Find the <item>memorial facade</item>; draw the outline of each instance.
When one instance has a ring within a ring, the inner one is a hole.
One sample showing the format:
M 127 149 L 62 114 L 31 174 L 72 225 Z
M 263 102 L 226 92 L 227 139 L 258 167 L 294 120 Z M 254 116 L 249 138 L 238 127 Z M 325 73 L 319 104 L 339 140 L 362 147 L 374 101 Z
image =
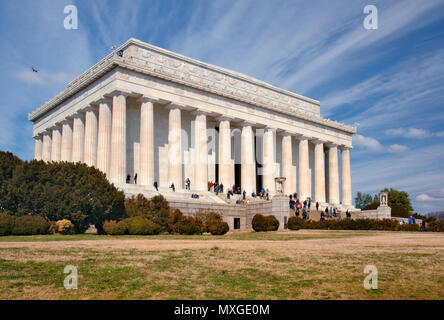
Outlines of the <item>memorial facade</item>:
M 28 115 L 34 124 L 35 156 L 36 160 L 80 162 L 96 167 L 105 173 L 110 181 L 124 191 L 130 190 L 135 183 L 134 178 L 137 173 L 137 188 L 156 193 L 154 186 L 155 181 L 161 192 L 167 194 L 173 192 L 168 188 L 174 183 L 177 192 L 183 191 L 187 177 L 191 182 L 191 191 L 205 196 L 210 181 L 224 184 L 224 191 L 238 186 L 249 194 L 263 189 L 275 194 L 275 177 L 285 177 L 284 194 L 298 193 L 299 200 L 311 199 L 325 205 L 352 207 L 350 152 L 356 128 L 321 117 L 319 101 L 284 90 L 239 73 L 204 63 L 145 43 L 135 39 L 131 39 L 69 84 L 65 90 Z M 132 179 L 126 184 L 128 174 Z

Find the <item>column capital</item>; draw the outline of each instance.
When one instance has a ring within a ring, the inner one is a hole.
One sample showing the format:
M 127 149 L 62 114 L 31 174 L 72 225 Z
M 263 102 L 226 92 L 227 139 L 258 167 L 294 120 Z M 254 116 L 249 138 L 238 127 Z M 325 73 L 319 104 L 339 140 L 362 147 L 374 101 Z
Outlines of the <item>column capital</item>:
M 328 148 L 332 148 L 336 147 L 337 149 L 338 145 L 338 144 L 331 142 L 327 141 L 327 143 L 325 144 Z
M 352 149 L 352 146 L 344 145 L 339 145 L 338 147 L 341 151 L 350 150 Z
M 293 133 L 279 129 L 278 128 L 279 132 L 278 130 L 279 133 L 282 137 L 287 136 L 291 137 L 295 136 Z
M 37 133 L 39 134 L 33 135 L 33 139 L 42 139 L 42 133 Z
M 246 127 L 251 126 L 251 127 L 255 125 L 255 123 L 246 121 L 247 120 L 244 120 L 240 122 L 239 121 L 239 125 L 243 127 Z
M 65 120 L 60 121 L 60 125 L 62 126 L 66 124 L 71 124 L 72 118 L 73 117 L 68 117 L 64 119 Z
M 220 117 L 216 117 L 215 119 L 220 122 L 227 121 L 231 122 L 233 119 L 233 118 L 226 116 L 218 116 Z
M 44 130 L 41 134 L 42 136 L 46 136 L 51 135 L 52 131 L 51 133 L 52 130 L 51 129 L 48 129 Z
M 83 113 L 90 112 L 97 112 L 97 110 L 96 106 L 91 104 L 91 105 L 88 106 L 81 109 L 81 112 L 85 112 Z
M 76 113 L 70 116 L 74 119 L 83 119 L 83 113 L 82 115 L 83 111 L 82 110 L 78 110 L 77 113 Z
M 122 95 L 126 97 L 134 95 L 133 93 L 125 90 L 120 89 L 116 89 L 108 93 L 104 94 L 105 99 L 107 97 L 114 98 L 112 97 Z
M 48 130 L 54 131 L 55 130 L 61 130 L 61 127 L 60 126 L 56 124 L 57 125 L 54 125 L 48 128 Z
M 321 139 L 317 138 L 314 138 L 312 141 L 311 139 L 312 143 L 317 144 L 324 144 L 324 145 L 326 144 L 326 140 Z
M 211 113 L 203 110 L 197 109 L 196 110 L 191 112 L 192 115 L 196 115 L 196 116 L 200 115 L 204 115 L 207 116 L 211 115 Z
M 97 105 L 97 106 L 104 103 L 111 103 L 111 101 L 109 97 L 104 96 L 104 97 L 98 99 L 92 102 L 91 101 L 91 105 Z
M 157 100 L 159 99 L 143 96 L 141 96 L 141 97 L 137 99 L 137 101 L 142 103 L 147 102 L 151 102 L 153 104 L 159 101 Z
M 175 103 L 169 102 L 171 103 L 168 103 L 165 107 L 170 110 L 174 109 L 178 109 L 182 110 L 186 109 L 186 106 L 181 104 Z
M 294 135 L 297 139 L 301 141 L 306 140 L 310 140 L 314 139 L 310 136 L 303 134 L 294 134 Z

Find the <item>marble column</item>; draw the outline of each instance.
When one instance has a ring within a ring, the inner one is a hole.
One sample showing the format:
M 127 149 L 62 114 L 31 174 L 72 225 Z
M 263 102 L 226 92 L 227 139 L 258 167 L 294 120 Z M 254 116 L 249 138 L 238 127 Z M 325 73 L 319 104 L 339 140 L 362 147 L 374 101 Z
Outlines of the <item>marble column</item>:
M 282 138 L 282 176 L 286 178 L 284 185 L 284 193 L 288 195 L 296 192 L 296 182 L 293 170 L 292 157 L 292 135 L 287 133 L 283 133 Z
M 73 136 L 72 119 L 67 119 L 63 121 L 62 122 L 62 133 L 61 154 L 61 161 L 71 162 L 72 158 L 73 138 Z
M 219 122 L 219 183 L 221 183 L 226 187 L 223 189 L 227 190 L 231 188 L 234 184 L 234 170 L 233 163 L 231 157 L 231 134 L 230 119 L 222 117 L 217 119 L 221 122 Z
M 52 135 L 51 154 L 51 161 L 58 162 L 61 160 L 61 128 L 57 126 L 56 126 L 52 128 Z
M 154 112 L 154 100 L 146 97 L 138 99 L 141 103 L 140 130 L 140 155 L 139 184 L 148 186 L 152 188 L 154 181 Z
M 254 138 L 252 124 L 245 122 L 242 125 L 241 156 L 241 188 L 243 193 L 244 189 L 249 197 L 253 191 L 256 192 L 256 165 L 255 161 Z
M 97 112 L 95 107 L 91 106 L 84 109 L 85 113 L 85 133 L 84 156 L 84 162 L 89 166 L 96 166 L 97 160 L 98 131 L 98 125 Z
M 42 136 L 40 135 L 36 135 L 38 136 L 34 137 L 35 141 L 35 150 L 34 159 L 39 161 L 42 160 L 43 142 Z
M 347 206 L 352 206 L 352 196 L 351 181 L 350 158 L 350 148 L 346 147 L 341 147 L 341 183 L 342 205 Z
M 126 164 L 127 153 L 126 146 L 126 134 L 127 136 L 126 127 L 126 94 L 119 92 L 114 92 L 112 96 L 113 97 L 112 116 L 111 141 L 111 151 L 110 174 L 110 182 L 121 184 L 126 182 L 127 169 Z
M 195 136 L 195 149 L 196 155 L 195 160 L 196 160 L 194 172 L 194 189 L 201 191 L 207 190 L 208 176 L 208 160 L 207 137 L 207 116 L 205 112 L 195 111 L 195 131 L 194 129 Z
M 98 101 L 99 107 L 98 131 L 97 164 L 97 168 L 103 172 L 109 179 L 110 172 L 111 150 L 111 141 L 112 121 L 111 102 L 107 99 L 102 99 Z
M 308 137 L 302 136 L 298 137 L 299 141 L 299 170 L 298 174 L 299 178 L 299 190 L 298 194 L 299 200 L 303 202 L 309 197 L 311 197 L 309 170 L 309 154 Z
M 329 171 L 329 178 L 328 176 L 329 181 L 328 186 L 329 184 L 329 197 L 328 202 L 331 204 L 339 204 L 339 176 L 338 169 L 339 171 L 338 164 L 338 150 L 336 144 L 328 144 L 329 149 L 328 152 L 329 168 L 328 173 Z
M 314 142 L 315 146 L 314 153 L 314 162 L 315 171 L 314 169 L 315 180 L 315 184 L 314 188 L 315 190 L 314 201 L 321 203 L 326 203 L 325 175 L 325 171 L 324 152 L 324 145 L 323 141 L 315 140 Z
M 181 130 L 181 110 L 179 106 L 172 104 L 167 106 L 169 109 L 169 116 L 168 139 L 168 186 L 169 188 L 173 182 L 177 190 L 183 188 L 182 166 L 183 162 L 182 159 Z
M 85 133 L 84 118 L 84 114 L 82 113 L 78 113 L 74 115 L 73 116 L 73 139 L 72 158 L 72 162 L 76 163 L 79 162 L 83 162 L 84 156 L 84 137 Z
M 271 194 L 275 194 L 275 183 L 274 179 L 276 175 L 275 172 L 276 155 L 275 152 L 276 148 L 275 143 L 275 129 L 269 128 L 264 129 L 263 144 L 263 184 L 264 190 L 268 189 Z
M 43 139 L 42 156 L 42 160 L 46 162 L 48 162 L 51 160 L 51 156 L 52 140 L 51 134 L 49 131 L 45 131 L 43 134 Z

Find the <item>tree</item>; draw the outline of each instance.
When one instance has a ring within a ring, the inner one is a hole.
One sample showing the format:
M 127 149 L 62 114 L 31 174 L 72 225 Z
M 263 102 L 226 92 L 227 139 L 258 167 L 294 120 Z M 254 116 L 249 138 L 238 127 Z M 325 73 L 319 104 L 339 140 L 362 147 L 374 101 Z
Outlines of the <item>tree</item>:
M 363 208 L 371 204 L 372 202 L 372 196 L 369 194 L 358 192 L 355 198 L 355 204 L 356 208 Z
M 387 188 L 384 189 L 380 191 L 383 192 L 388 192 L 388 201 L 389 205 L 392 204 L 396 204 L 406 209 L 408 213 L 412 213 L 413 212 L 413 208 L 411 204 L 411 201 L 407 192 L 403 191 L 396 190 L 392 188 L 389 189 Z
M 56 162 L 48 163 L 34 160 L 30 162 L 23 162 L 16 167 L 11 178 L 5 184 L 5 192 L 1 196 L 0 202 L 4 205 L 4 209 L 13 215 L 19 216 L 28 215 L 40 215 L 48 221 L 56 221 L 64 219 L 70 220 L 75 226 L 75 231 L 79 233 L 83 232 L 93 223 L 100 232 L 105 220 L 118 220 L 125 217 L 124 198 L 123 192 L 119 191 L 106 179 L 105 174 L 93 167 L 78 163 Z
M 5 188 L 6 182 L 12 178 L 13 172 L 17 165 L 21 164 L 23 161 L 9 152 L 0 151 L 0 209 L 4 209 L 3 203 L 1 202 L 6 192 Z

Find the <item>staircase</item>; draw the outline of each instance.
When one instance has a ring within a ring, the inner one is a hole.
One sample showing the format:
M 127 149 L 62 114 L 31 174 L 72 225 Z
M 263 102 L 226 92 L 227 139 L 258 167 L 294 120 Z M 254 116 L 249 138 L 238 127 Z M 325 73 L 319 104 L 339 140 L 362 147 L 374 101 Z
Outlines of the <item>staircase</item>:
M 124 192 L 127 197 L 136 196 L 139 194 L 143 194 L 145 197 L 150 198 L 160 194 L 164 196 L 168 201 L 195 201 L 213 203 L 226 203 L 225 201 L 212 192 L 180 189 L 176 189 L 174 193 L 171 188 L 159 187 L 157 192 L 153 187 L 151 187 L 133 184 L 114 184 L 118 189 Z M 190 196 L 193 194 L 199 194 L 199 199 L 195 199 Z
M 309 216 L 309 220 L 318 221 L 320 221 L 320 217 L 321 211 L 317 211 L 316 209 L 310 209 L 312 210 L 307 210 Z M 347 218 L 345 212 L 345 211 L 340 213 L 342 221 L 343 220 Z M 338 217 L 339 213 L 337 213 L 337 217 L 327 218 L 324 219 L 326 220 L 336 220 L 340 219 Z M 295 210 L 289 209 L 290 217 L 295 216 Z M 357 219 L 358 217 L 352 211 L 351 215 L 351 219 Z M 302 209 L 300 209 L 300 213 L 299 218 L 302 218 Z

